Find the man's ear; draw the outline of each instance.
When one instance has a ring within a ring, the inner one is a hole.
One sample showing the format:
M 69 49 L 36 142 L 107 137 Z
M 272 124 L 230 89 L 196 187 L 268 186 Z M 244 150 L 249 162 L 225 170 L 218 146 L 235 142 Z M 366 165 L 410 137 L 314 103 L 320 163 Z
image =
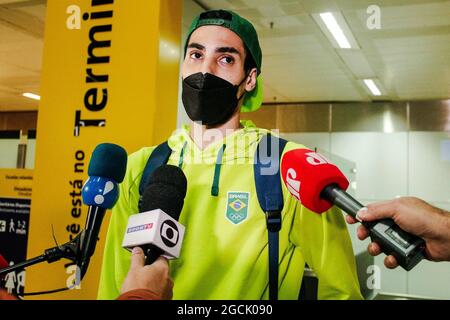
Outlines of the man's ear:
M 249 92 L 253 91 L 256 86 L 257 80 L 257 69 L 255 68 L 253 68 L 247 77 L 245 84 L 245 89 L 248 93 Z

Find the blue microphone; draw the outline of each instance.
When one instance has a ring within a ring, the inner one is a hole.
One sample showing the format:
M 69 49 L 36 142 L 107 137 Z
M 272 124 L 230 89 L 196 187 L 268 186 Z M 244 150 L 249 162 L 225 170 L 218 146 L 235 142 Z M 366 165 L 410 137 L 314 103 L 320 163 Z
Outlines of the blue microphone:
M 125 175 L 127 162 L 127 153 L 123 148 L 117 145 L 108 143 L 104 143 L 98 145 L 94 150 L 89 165 L 88 172 L 89 178 L 85 183 L 82 190 L 82 195 L 83 203 L 89 206 L 85 228 L 80 240 L 80 253 L 77 259 L 77 265 L 79 266 L 82 279 L 86 272 L 89 264 L 90 258 L 93 255 L 104 215 L 107 209 L 111 209 L 115 204 L 118 199 L 119 193 L 119 185 L 123 180 Z

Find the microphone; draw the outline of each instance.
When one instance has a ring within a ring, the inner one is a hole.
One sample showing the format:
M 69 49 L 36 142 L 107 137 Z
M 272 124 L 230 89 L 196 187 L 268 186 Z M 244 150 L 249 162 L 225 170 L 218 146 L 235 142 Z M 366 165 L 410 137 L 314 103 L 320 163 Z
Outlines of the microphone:
M 364 206 L 346 192 L 349 182 L 342 172 L 338 168 L 322 155 L 307 149 L 296 149 L 287 152 L 282 158 L 281 169 L 283 180 L 291 194 L 307 208 L 317 213 L 322 213 L 335 205 L 359 221 L 368 229 L 371 239 L 379 244 L 384 254 L 394 256 L 401 267 L 409 271 L 425 257 L 424 253 L 425 245 L 424 240 L 403 230 L 391 219 L 384 219 L 372 222 L 361 221 L 357 216 L 357 212 Z
M 182 241 L 184 236 L 185 227 L 178 222 L 179 217 L 182 210 L 187 189 L 187 180 L 182 170 L 176 166 L 168 165 L 163 165 L 155 170 L 151 176 L 142 196 L 139 206 L 139 210 L 141 213 L 130 216 L 123 241 L 122 247 L 130 251 L 137 246 L 142 248 L 146 256 L 146 265 L 153 263 L 160 255 L 164 255 L 169 258 L 178 258 L 180 253 Z
M 8 263 L 6 260 L 6 258 L 5 260 L 1 254 L 0 255 L 0 269 L 2 269 L 10 265 Z
M 9 265 L 7 261 L 6 262 L 6 258 L 5 260 L 1 254 L 0 255 L 0 270 L 4 268 L 7 268 Z M 0 280 L 4 279 L 3 278 L 3 277 L 0 273 Z
M 89 264 L 90 258 L 94 253 L 98 236 L 104 215 L 107 209 L 111 209 L 115 204 L 118 198 L 119 192 L 119 185 L 123 180 L 125 175 L 127 162 L 127 153 L 123 148 L 117 145 L 108 143 L 104 143 L 98 145 L 94 150 L 89 165 L 88 172 L 89 178 L 85 183 L 82 190 L 82 195 L 83 203 L 89 206 L 85 227 L 82 235 L 80 239 L 80 253 L 77 259 L 77 264 L 81 272 L 81 278 L 83 278 Z

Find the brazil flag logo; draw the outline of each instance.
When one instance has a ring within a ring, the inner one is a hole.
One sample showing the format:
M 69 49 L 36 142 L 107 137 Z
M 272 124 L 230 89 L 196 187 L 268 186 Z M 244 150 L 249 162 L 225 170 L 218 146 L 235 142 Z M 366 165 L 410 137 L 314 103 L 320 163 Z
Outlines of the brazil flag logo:
M 229 220 L 234 224 L 238 224 L 246 219 L 248 215 L 249 197 L 249 192 L 227 192 L 227 206 L 226 215 Z

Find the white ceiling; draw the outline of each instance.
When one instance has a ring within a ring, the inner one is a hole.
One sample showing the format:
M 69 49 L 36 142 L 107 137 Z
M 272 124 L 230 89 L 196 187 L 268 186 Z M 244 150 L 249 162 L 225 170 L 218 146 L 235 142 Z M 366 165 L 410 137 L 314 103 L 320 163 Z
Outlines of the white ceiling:
M 368 101 L 374 99 L 362 84 L 361 79 L 367 77 L 377 78 L 384 95 L 376 99 L 396 100 L 450 99 L 450 1 L 402 0 L 388 0 L 382 1 L 362 0 L 203 0 L 198 2 L 208 8 L 222 8 L 231 9 L 252 21 L 259 34 L 263 53 L 264 98 L 266 102 L 349 101 Z M 42 56 L 46 0 L 0 0 L 0 110 L 37 110 L 38 102 L 20 96 L 24 91 L 39 93 L 39 84 Z M 313 18 L 313 14 L 327 11 L 339 12 L 343 15 L 361 49 L 342 50 L 334 48 Z M 370 30 L 366 28 L 367 7 L 375 3 L 381 7 L 381 30 Z
M 383 1 L 363 0 L 221 0 L 200 0 L 201 4 L 210 9 L 224 8 L 233 10 L 252 21 L 259 34 L 263 53 L 263 73 L 265 84 L 265 92 L 264 97 L 266 102 L 345 101 L 367 101 L 373 99 L 360 80 L 367 77 L 378 79 L 377 83 L 381 85 L 384 95 L 376 99 L 393 100 L 446 99 L 450 97 L 450 1 L 410 0 L 387 0 Z M 361 49 L 342 50 L 334 48 L 313 18 L 313 14 L 327 11 L 340 12 L 344 17 Z M 365 24 L 369 16 L 366 12 L 367 8 L 374 4 L 380 5 L 381 13 L 381 30 L 369 30 Z M 273 21 L 273 30 L 269 27 Z

